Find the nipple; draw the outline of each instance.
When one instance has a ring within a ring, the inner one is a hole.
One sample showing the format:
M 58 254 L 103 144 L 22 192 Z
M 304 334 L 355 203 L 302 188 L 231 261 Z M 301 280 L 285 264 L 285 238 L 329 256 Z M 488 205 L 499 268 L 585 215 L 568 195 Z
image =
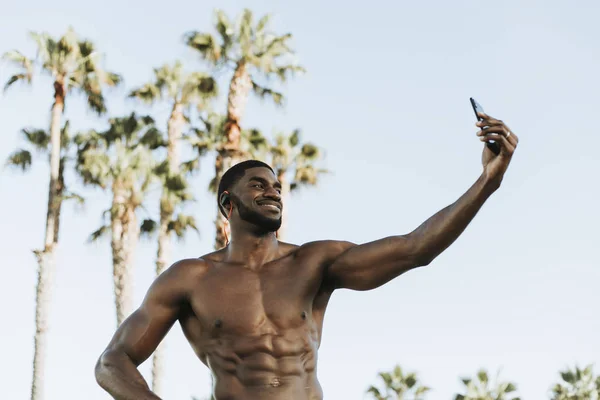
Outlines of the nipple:
M 221 319 L 216 319 L 214 324 L 216 328 L 220 328 L 222 327 L 222 323 Z
M 271 380 L 270 385 L 273 387 L 277 387 L 281 385 L 281 382 L 279 378 L 276 377 Z

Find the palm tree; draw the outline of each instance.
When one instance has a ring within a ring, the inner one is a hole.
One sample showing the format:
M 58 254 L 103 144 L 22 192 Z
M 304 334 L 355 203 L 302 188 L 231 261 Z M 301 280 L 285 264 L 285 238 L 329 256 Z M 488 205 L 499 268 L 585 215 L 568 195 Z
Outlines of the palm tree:
M 560 372 L 562 381 L 556 384 L 552 389 L 552 400 L 596 400 L 600 399 L 600 376 L 594 377 L 592 364 L 582 369 L 577 366 L 573 369 L 567 369 Z
M 466 392 L 463 394 L 455 394 L 455 400 L 520 400 L 520 397 L 515 397 L 517 388 L 515 384 L 510 382 L 499 382 L 497 375 L 495 384 L 491 384 L 487 371 L 482 369 L 477 372 L 476 379 L 466 378 L 461 379 L 465 386 Z
M 18 149 L 13 152 L 6 161 L 6 165 L 20 169 L 24 172 L 28 171 L 33 161 L 33 153 L 36 152 L 41 155 L 45 156 L 49 156 L 50 150 L 50 135 L 47 131 L 40 129 L 25 128 L 21 131 L 27 144 L 27 148 Z M 66 164 L 70 161 L 69 149 L 71 148 L 72 140 L 70 136 L 70 125 L 67 120 L 61 130 L 61 143 L 57 192 L 55 197 L 56 201 L 56 222 L 53 233 L 56 240 L 58 240 L 61 210 L 63 202 L 67 200 L 76 200 L 79 205 L 83 204 L 84 200 L 81 196 L 67 189 L 64 174 Z M 47 315 L 48 302 L 40 305 L 41 310 L 40 315 Z
M 271 164 L 275 171 L 278 179 L 282 186 L 282 197 L 284 205 L 282 224 L 278 232 L 278 237 L 284 239 L 286 234 L 287 218 L 289 214 L 289 198 L 291 193 L 302 186 L 314 186 L 318 183 L 318 179 L 320 175 L 329 171 L 316 167 L 315 162 L 321 158 L 321 152 L 319 148 L 311 143 L 301 143 L 300 130 L 296 130 L 289 135 L 285 135 L 280 133 L 275 136 L 274 143 L 270 146 L 269 150 L 271 157 Z
M 381 390 L 374 386 L 370 386 L 366 393 L 376 400 L 422 400 L 427 392 L 431 390 L 429 387 L 419 384 L 416 373 L 412 372 L 408 373 L 404 373 L 398 364 L 391 373 L 383 372 L 378 374 L 384 384 L 384 388 Z
M 29 170 L 33 161 L 33 153 L 36 152 L 41 155 L 48 156 L 50 152 L 50 134 L 43 129 L 25 128 L 21 130 L 28 148 L 17 149 L 10 155 L 6 162 L 7 166 L 18 168 L 25 172 Z M 67 120 L 61 130 L 61 145 L 59 167 L 57 199 L 57 215 L 60 216 L 62 207 L 62 203 L 66 200 L 76 200 L 79 204 L 83 204 L 84 200 L 80 195 L 68 190 L 65 184 L 64 173 L 66 164 L 71 158 L 69 154 L 69 150 L 72 144 L 72 139 L 70 135 L 70 124 Z M 58 239 L 60 218 L 57 218 L 56 222 L 54 235 Z
M 159 100 L 167 101 L 171 107 L 171 112 L 167 123 L 166 158 L 164 165 L 160 170 L 163 184 L 163 189 L 160 201 L 160 216 L 158 226 L 158 246 L 156 264 L 156 275 L 160 275 L 166 268 L 170 261 L 171 238 L 171 232 L 176 231 L 175 227 L 179 228 L 181 235 L 187 226 L 196 230 L 194 218 L 180 214 L 174 219 L 175 211 L 185 199 L 189 198 L 181 173 L 180 146 L 184 128 L 189 118 L 189 113 L 192 106 L 205 110 L 208 99 L 215 97 L 217 93 L 216 83 L 212 77 L 200 72 L 184 73 L 182 62 L 176 61 L 172 66 L 166 65 L 154 70 L 155 79 L 130 93 L 130 96 L 151 104 Z M 152 390 L 158 395 L 162 394 L 163 361 L 165 348 L 163 343 L 155 352 L 153 357 L 152 378 Z M 146 228 L 153 228 L 153 224 L 146 220 Z
M 69 29 L 62 37 L 56 39 L 45 33 L 30 33 L 37 46 L 37 59 L 30 59 L 17 50 L 8 51 L 1 57 L 16 66 L 20 70 L 9 79 L 5 86 L 5 90 L 12 86 L 15 82 L 24 81 L 31 83 L 36 69 L 52 77 L 54 90 L 54 101 L 51 112 L 50 129 L 50 174 L 45 236 L 43 249 L 34 251 L 38 264 L 38 273 L 36 288 L 36 327 L 31 400 L 39 400 L 43 398 L 43 381 L 48 325 L 49 304 L 51 296 L 52 278 L 54 274 L 54 254 L 58 239 L 60 184 L 61 118 L 65 108 L 65 102 L 68 94 L 74 91 L 83 92 L 90 108 L 100 114 L 106 111 L 103 93 L 103 87 L 117 85 L 121 80 L 118 75 L 105 71 L 100 64 L 100 55 L 95 49 L 93 43 L 87 40 L 80 40 L 73 30 Z
M 262 83 L 274 77 L 282 81 L 286 80 L 288 75 L 305 70 L 293 61 L 293 52 L 288 43 L 292 37 L 290 33 L 279 36 L 275 35 L 268 30 L 270 15 L 265 15 L 254 25 L 253 13 L 245 8 L 237 23 L 233 24 L 223 11 L 217 9 L 215 26 L 219 39 L 210 33 L 193 31 L 186 34 L 185 39 L 187 45 L 200 53 L 201 57 L 212 65 L 216 72 L 225 69 L 233 70 L 233 74 L 230 82 L 227 103 L 227 116 L 223 132 L 226 139 L 224 144 L 218 148 L 215 164 L 215 179 L 217 183 L 225 170 L 248 157 L 241 149 L 242 129 L 240 124 L 249 95 L 251 91 L 261 98 L 269 98 L 279 105 L 283 104 L 283 95 Z M 225 244 L 223 233 L 223 219 L 219 217 L 220 213 L 217 209 L 216 230 L 216 249 L 222 248 Z
M 132 312 L 132 272 L 134 265 L 134 255 L 140 232 L 136 211 L 141 206 L 148 188 L 154 176 L 154 163 L 150 147 L 160 140 L 161 134 L 154 126 L 154 121 L 149 117 L 137 117 L 133 112 L 130 116 L 111 119 L 109 128 L 102 132 L 93 131 L 77 135 L 75 139 L 78 146 L 78 163 L 76 168 L 85 183 L 105 189 L 110 188 L 112 195 L 111 207 L 104 212 L 105 224 L 91 234 L 90 240 L 95 241 L 110 231 L 113 266 L 113 273 L 117 326 Z

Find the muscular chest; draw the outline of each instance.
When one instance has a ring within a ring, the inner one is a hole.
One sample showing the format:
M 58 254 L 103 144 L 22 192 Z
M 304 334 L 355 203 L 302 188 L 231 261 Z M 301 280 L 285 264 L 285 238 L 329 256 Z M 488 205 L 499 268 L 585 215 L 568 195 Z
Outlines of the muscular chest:
M 194 294 L 192 300 L 192 308 L 207 333 L 212 332 L 216 334 L 226 333 L 240 335 L 277 334 L 284 330 L 297 328 L 306 325 L 311 318 L 312 304 L 321 283 L 321 276 L 314 266 L 288 262 L 281 262 L 265 266 L 256 272 L 240 266 L 227 266 L 217 267 L 207 275 L 202 284 Z

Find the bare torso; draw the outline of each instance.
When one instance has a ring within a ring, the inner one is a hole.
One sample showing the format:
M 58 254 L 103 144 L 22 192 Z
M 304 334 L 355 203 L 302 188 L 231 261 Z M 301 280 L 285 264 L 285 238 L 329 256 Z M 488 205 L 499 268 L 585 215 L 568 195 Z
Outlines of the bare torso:
M 216 400 L 288 399 L 299 400 L 316 400 L 324 397 L 316 375 L 317 353 L 320 342 L 325 308 L 331 292 L 323 282 L 323 269 L 326 264 L 327 256 L 318 251 L 311 251 L 305 247 L 284 245 L 281 257 L 260 267 L 225 263 L 221 251 L 203 257 L 205 270 L 193 284 L 187 307 L 179 319 L 183 331 L 201 361 L 209 367 L 213 375 L 213 392 Z

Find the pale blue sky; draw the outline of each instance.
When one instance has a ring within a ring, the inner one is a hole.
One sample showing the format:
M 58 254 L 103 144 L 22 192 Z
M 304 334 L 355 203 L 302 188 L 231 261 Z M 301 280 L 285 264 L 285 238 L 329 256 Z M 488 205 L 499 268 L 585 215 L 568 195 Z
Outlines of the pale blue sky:
M 563 366 L 594 363 L 600 373 L 600 292 L 600 258 L 598 254 L 600 138 L 595 116 L 600 108 L 599 2 L 595 1 L 443 1 L 295 2 L 271 1 L 106 1 L 99 3 L 59 0 L 51 2 L 34 1 L 3 4 L 0 28 L 0 53 L 15 47 L 33 55 L 34 48 L 26 33 L 32 29 L 61 35 L 70 24 L 106 54 L 107 67 L 123 74 L 127 85 L 108 97 L 112 116 L 129 111 L 135 104 L 123 101 L 123 92 L 150 79 L 152 68 L 180 57 L 192 68 L 199 68 L 194 55 L 180 43 L 184 31 L 209 28 L 215 6 L 236 14 L 247 5 L 258 13 L 273 12 L 276 30 L 293 32 L 298 57 L 309 72 L 283 88 L 290 99 L 283 111 L 251 99 L 244 124 L 266 130 L 303 128 L 304 137 L 327 149 L 326 167 L 334 171 L 315 189 L 301 191 L 290 203 L 289 240 L 298 243 L 319 239 L 340 239 L 361 242 L 412 230 L 425 219 L 458 198 L 480 174 L 481 143 L 477 139 L 468 97 L 475 96 L 489 113 L 503 119 L 522 139 L 501 189 L 488 202 L 460 239 L 428 267 L 414 271 L 372 292 L 336 292 L 327 311 L 318 373 L 327 399 L 361 399 L 378 372 L 399 363 L 418 372 L 423 382 L 434 388 L 428 399 L 449 399 L 461 386 L 458 378 L 484 367 L 518 383 L 523 398 L 543 399 Z M 109 198 L 97 191 L 83 190 L 88 200 L 84 210 L 64 209 L 46 374 L 46 399 L 108 399 L 94 381 L 93 365 L 115 329 L 109 242 L 86 245 L 87 235 L 99 225 L 101 211 L 109 206 Z M 28 397 L 33 349 L 35 261 L 30 251 L 42 245 L 47 191 L 47 166 L 40 161 L 27 176 L 4 169 L 0 175 L 0 259 L 5 277 L 0 282 L 3 399 L 23 399 Z M 49 79 L 37 79 L 32 89 L 17 88 L 0 97 L 1 161 L 20 143 L 19 130 L 25 126 L 47 127 L 52 97 Z M 184 399 L 209 393 L 209 373 L 195 357 L 177 325 L 168 336 L 167 399 Z M 175 258 L 194 257 L 210 251 L 213 240 L 214 199 L 204 191 L 213 169 L 208 158 L 194 184 L 199 202 L 192 208 L 202 227 L 200 238 L 192 235 L 176 247 Z M 136 305 L 153 279 L 155 245 L 150 240 L 140 244 L 136 266 Z M 66 111 L 76 130 L 102 126 L 97 118 L 86 112 L 81 98 L 71 98 Z M 167 107 L 157 107 L 153 113 L 164 126 Z M 0 81 L 5 82 L 11 71 L 1 64 Z M 149 364 L 140 367 L 148 378 Z

